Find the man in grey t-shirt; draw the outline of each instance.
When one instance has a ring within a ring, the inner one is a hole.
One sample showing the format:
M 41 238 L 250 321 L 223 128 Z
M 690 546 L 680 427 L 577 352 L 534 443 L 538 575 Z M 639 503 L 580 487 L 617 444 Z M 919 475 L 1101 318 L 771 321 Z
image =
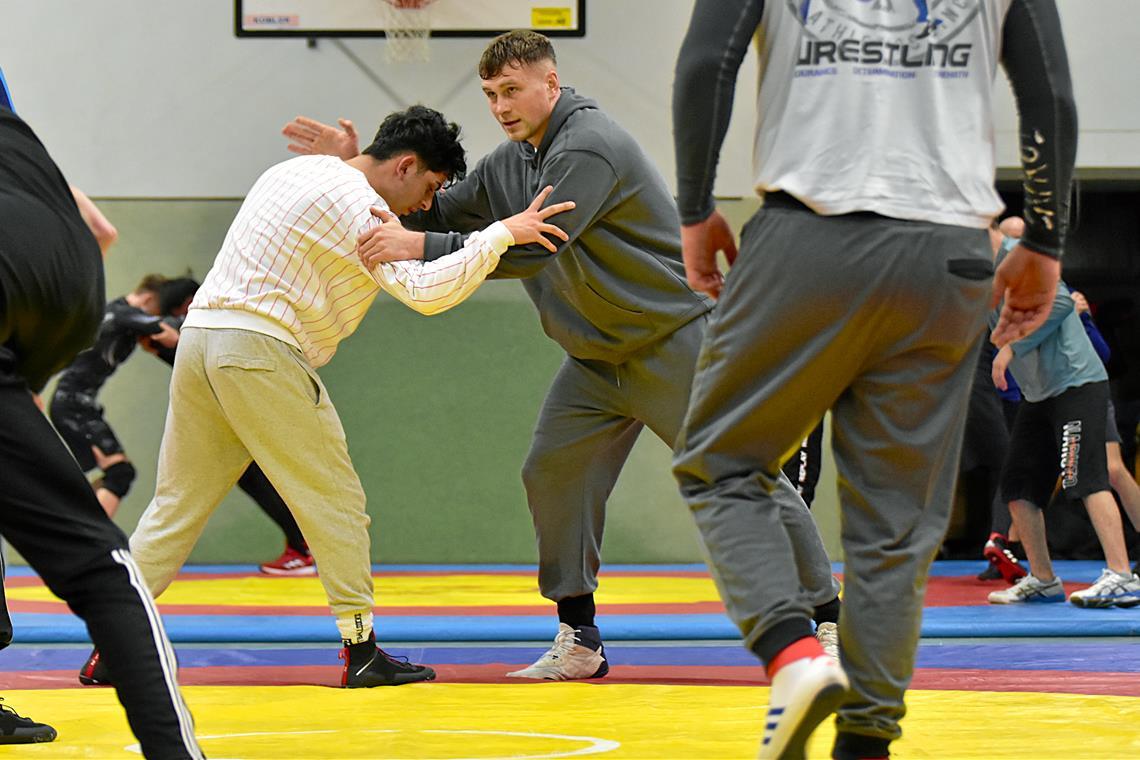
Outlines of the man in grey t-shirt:
M 690 284 L 720 298 L 702 348 L 690 409 L 676 447 L 674 472 L 697 521 L 730 614 L 773 680 L 760 757 L 800 757 L 815 726 L 838 708 L 834 758 L 885 757 L 905 712 L 903 696 L 913 671 L 927 572 L 947 527 L 967 401 L 992 273 L 987 228 L 1002 206 L 993 186 L 992 101 L 997 61 L 1004 63 L 1018 101 L 1026 176 L 1026 236 L 997 274 L 995 289 L 1008 292 L 994 341 L 1001 346 L 1044 321 L 1053 299 L 1067 224 L 1069 185 L 1075 154 L 1075 112 L 1057 12 L 1051 0 L 964 0 L 925 7 L 854 0 L 698 0 L 676 68 L 674 120 L 683 251 Z M 792 550 L 770 495 L 780 464 L 828 409 L 832 410 L 834 451 L 840 477 L 846 600 L 840 622 L 841 666 L 821 655 L 810 625 L 810 607 L 787 563 Z M 752 39 L 762 40 L 754 182 L 766 202 L 744 229 L 739 255 L 724 279 L 714 259 L 728 228 L 713 208 L 713 179 L 740 63 Z

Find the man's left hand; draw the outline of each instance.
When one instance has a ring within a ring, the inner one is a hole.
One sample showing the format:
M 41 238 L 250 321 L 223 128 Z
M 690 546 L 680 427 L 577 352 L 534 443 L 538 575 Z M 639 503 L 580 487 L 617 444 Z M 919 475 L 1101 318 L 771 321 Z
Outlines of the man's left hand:
M 371 212 L 383 222 L 357 236 L 357 253 L 365 267 L 370 270 L 380 263 L 407 260 L 422 260 L 424 253 L 424 233 L 405 230 L 396 215 L 385 209 L 378 207 L 371 207 Z
M 737 248 L 732 231 L 724 217 L 715 210 L 709 217 L 699 223 L 682 226 L 681 233 L 683 258 L 688 284 L 696 291 L 705 293 L 715 299 L 719 297 L 724 283 L 724 278 L 717 261 L 717 252 L 722 250 L 730 268 L 737 257 Z

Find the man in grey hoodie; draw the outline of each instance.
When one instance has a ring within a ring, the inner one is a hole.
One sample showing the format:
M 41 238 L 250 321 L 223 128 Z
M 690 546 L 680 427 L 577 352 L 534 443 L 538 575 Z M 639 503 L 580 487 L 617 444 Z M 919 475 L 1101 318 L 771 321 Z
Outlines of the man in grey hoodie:
M 680 253 L 680 222 L 675 202 L 663 178 L 632 136 L 600 110 L 596 102 L 560 85 L 551 40 L 532 31 L 513 31 L 491 41 L 477 67 L 490 110 L 510 139 L 483 158 L 465 179 L 437 195 L 430 210 L 402 218 L 403 226 L 429 233 L 412 233 L 391 220 L 359 240 L 359 252 L 368 264 L 399 258 L 435 259 L 452 251 L 488 217 L 528 204 L 535 188 L 551 184 L 558 199 L 574 199 L 577 207 L 560 218 L 569 239 L 554 253 L 536 246 L 515 247 L 502 258 L 492 277 L 519 278 L 538 310 L 543 328 L 567 353 L 545 400 L 522 474 L 538 540 L 540 591 L 558 604 L 559 631 L 551 649 L 532 665 L 510 676 L 556 680 L 603 677 L 608 671 L 592 598 L 599 568 L 606 500 L 639 433 L 646 425 L 672 447 L 684 416 L 710 301 L 688 287 Z M 794 541 L 798 576 L 816 608 L 821 630 L 833 637 L 838 613 L 838 585 L 811 515 L 786 477 L 778 492 L 783 518 Z M 301 118 L 285 128 L 297 151 L 351 154 L 357 145 L 350 123 L 342 121 L 343 131 Z

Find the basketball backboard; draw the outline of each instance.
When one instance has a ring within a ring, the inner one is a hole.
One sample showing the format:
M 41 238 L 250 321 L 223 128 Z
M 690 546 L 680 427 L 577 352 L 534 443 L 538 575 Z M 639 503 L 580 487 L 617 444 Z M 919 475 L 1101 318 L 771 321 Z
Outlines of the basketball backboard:
M 385 37 L 385 0 L 235 0 L 235 30 L 238 37 Z M 549 36 L 580 37 L 585 35 L 586 0 L 434 0 L 431 5 L 431 36 L 436 37 L 490 37 L 514 29 L 533 29 Z

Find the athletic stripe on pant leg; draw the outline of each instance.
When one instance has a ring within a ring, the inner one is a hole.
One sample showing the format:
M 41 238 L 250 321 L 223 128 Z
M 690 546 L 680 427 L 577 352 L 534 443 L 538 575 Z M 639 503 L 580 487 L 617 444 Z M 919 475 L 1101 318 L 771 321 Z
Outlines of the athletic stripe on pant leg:
M 111 552 L 112 559 L 126 569 L 131 584 L 136 590 L 147 613 L 151 630 L 168 693 L 177 716 L 184 745 L 191 757 L 197 760 L 204 760 L 204 756 L 195 738 L 193 719 L 181 695 L 176 678 L 176 660 L 172 647 L 166 634 L 152 596 L 148 588 L 142 581 L 142 575 L 129 552 L 124 549 L 116 549 Z

